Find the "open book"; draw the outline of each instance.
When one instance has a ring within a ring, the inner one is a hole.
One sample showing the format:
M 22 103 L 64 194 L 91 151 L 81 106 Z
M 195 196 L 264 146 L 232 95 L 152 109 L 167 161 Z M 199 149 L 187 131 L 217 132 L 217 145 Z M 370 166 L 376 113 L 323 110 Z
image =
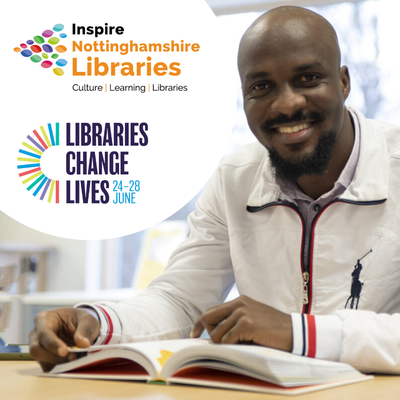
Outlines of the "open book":
M 373 378 L 362 374 L 350 366 L 345 364 L 302 357 L 269 348 L 253 345 L 226 345 L 214 344 L 208 340 L 200 339 L 184 339 L 102 346 L 93 346 L 88 349 L 70 349 L 76 352 L 88 351 L 87 355 L 70 362 L 58 365 L 49 372 L 41 375 L 55 377 L 144 381 L 158 383 L 174 383 L 280 394 L 300 394 L 316 390 L 367 380 Z

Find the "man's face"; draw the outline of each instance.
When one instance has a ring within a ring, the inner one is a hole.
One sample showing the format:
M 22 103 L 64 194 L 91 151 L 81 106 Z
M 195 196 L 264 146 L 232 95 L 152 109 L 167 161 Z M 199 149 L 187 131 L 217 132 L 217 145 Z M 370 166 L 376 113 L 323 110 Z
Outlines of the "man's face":
M 285 169 L 285 164 L 289 164 L 289 170 L 298 167 L 294 174 L 289 172 L 287 178 L 295 179 L 304 174 L 322 174 L 327 165 L 336 142 L 342 130 L 344 117 L 344 101 L 349 91 L 349 80 L 347 68 L 339 69 L 339 61 L 331 46 L 326 45 L 323 39 L 312 35 L 306 28 L 295 33 L 287 32 L 259 36 L 255 34 L 246 42 L 239 61 L 244 101 L 244 108 L 250 128 L 257 138 L 270 152 L 272 162 L 279 175 L 279 169 Z

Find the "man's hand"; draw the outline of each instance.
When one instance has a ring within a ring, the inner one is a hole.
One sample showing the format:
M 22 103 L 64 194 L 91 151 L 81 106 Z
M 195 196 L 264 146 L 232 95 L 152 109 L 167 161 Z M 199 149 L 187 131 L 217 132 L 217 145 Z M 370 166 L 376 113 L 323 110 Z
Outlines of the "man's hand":
M 50 370 L 57 364 L 72 360 L 76 358 L 76 354 L 72 353 L 68 354 L 68 346 L 88 347 L 94 342 L 98 335 L 100 330 L 100 322 L 86 311 L 81 309 L 73 308 L 63 308 L 50 311 L 44 311 L 37 314 L 34 319 L 35 327 L 30 334 L 30 355 L 37 360 L 45 372 Z
M 212 341 L 216 343 L 227 343 L 231 344 L 243 342 L 249 342 L 282 350 L 288 351 L 292 351 L 292 329 L 291 316 L 250 298 L 246 296 L 242 296 L 230 302 L 212 307 L 205 312 L 196 323 L 190 336 L 194 338 L 200 336 L 204 329 L 207 330 Z

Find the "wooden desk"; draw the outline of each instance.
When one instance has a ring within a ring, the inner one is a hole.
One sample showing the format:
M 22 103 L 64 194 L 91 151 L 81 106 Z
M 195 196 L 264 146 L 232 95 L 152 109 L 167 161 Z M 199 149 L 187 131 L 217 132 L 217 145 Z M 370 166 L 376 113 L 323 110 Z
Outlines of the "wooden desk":
M 202 400 L 206 399 L 231 400 L 283 400 L 291 397 L 225 390 L 176 386 L 161 386 L 130 382 L 102 381 L 38 377 L 41 368 L 33 361 L 0 361 L 0 398 L 6 400 L 85 400 L 130 399 L 163 400 Z M 294 397 L 295 399 L 320 400 L 354 399 L 373 400 L 379 399 L 390 400 L 399 399 L 400 387 L 400 377 L 386 377 L 380 376 L 371 381 L 364 382 Z

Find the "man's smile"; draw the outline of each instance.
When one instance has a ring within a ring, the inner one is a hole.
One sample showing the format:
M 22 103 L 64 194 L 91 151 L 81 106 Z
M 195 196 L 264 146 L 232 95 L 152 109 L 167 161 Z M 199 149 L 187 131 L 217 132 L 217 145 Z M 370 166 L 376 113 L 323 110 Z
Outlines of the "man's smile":
M 275 137 L 280 143 L 285 144 L 291 144 L 300 143 L 308 140 L 312 135 L 314 131 L 315 121 L 304 121 L 300 122 L 296 121 L 298 122 L 294 122 L 283 124 L 277 124 L 272 127 L 270 131 L 271 137 Z
M 305 129 L 307 129 L 310 127 L 310 123 L 303 123 L 292 126 L 283 126 L 275 127 L 275 128 L 279 133 L 286 134 L 291 134 L 296 133 Z

